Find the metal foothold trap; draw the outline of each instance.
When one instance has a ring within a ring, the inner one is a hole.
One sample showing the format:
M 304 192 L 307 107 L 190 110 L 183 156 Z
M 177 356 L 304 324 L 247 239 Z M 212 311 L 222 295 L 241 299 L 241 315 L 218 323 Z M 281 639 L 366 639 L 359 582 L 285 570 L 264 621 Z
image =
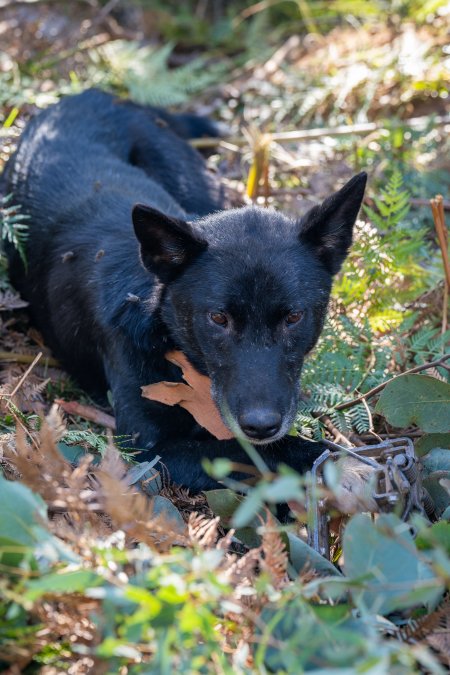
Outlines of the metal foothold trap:
M 331 506 L 328 500 L 318 496 L 314 486 L 325 486 L 324 468 L 326 463 L 330 461 L 336 462 L 344 456 L 350 456 L 373 468 L 374 489 L 372 493 L 372 497 L 377 506 L 377 512 L 389 512 L 395 509 L 403 520 L 407 520 L 412 512 L 417 512 L 428 518 L 432 518 L 434 514 L 434 505 L 429 495 L 422 486 L 421 467 L 415 454 L 412 441 L 408 438 L 399 438 L 382 442 L 378 444 L 349 449 L 328 441 L 323 442 L 332 449 L 324 451 L 312 466 L 313 487 L 308 490 L 308 544 L 321 554 L 330 560 L 329 531 L 329 513 Z

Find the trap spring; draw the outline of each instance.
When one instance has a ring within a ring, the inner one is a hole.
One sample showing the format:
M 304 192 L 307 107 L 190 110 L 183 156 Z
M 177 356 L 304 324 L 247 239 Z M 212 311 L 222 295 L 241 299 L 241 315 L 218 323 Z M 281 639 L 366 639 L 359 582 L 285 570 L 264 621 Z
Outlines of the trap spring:
M 373 467 L 374 490 L 372 496 L 377 505 L 379 512 L 388 512 L 396 509 L 403 520 L 407 520 L 413 510 L 427 517 L 433 517 L 434 508 L 428 493 L 422 488 L 421 470 L 415 455 L 413 444 L 409 438 L 399 438 L 376 444 L 350 449 L 325 441 L 332 450 L 326 450 L 315 462 L 312 468 L 313 486 L 325 486 L 324 469 L 326 462 L 331 461 L 335 462 L 347 455 Z M 325 557 L 330 558 L 329 537 L 329 505 L 326 500 L 317 496 L 317 491 L 313 488 L 308 490 L 308 511 L 309 515 L 308 542 L 315 550 Z

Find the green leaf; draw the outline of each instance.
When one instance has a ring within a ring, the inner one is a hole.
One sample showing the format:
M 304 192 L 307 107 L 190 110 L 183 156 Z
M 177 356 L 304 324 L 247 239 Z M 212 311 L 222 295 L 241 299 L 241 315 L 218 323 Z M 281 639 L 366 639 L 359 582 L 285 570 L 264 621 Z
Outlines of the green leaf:
M 33 601 L 46 594 L 82 593 L 87 589 L 93 586 L 97 586 L 103 583 L 103 578 L 93 571 L 86 569 L 78 569 L 49 574 L 37 579 L 29 581 L 26 586 L 25 598 Z
M 416 441 L 415 446 L 415 452 L 418 457 L 422 457 L 435 448 L 445 448 L 450 449 L 450 433 L 429 433 L 431 434 L 426 434 Z
M 241 503 L 235 512 L 232 519 L 232 526 L 238 528 L 244 527 L 250 524 L 255 516 L 258 514 L 263 505 L 262 484 L 257 487 L 253 488 Z
M 224 527 L 230 527 L 232 518 L 237 509 L 242 502 L 244 498 L 232 490 L 230 489 L 217 489 L 204 492 L 209 506 L 214 513 L 219 516 Z
M 440 471 L 450 471 L 450 450 L 444 448 L 436 447 L 429 452 L 421 461 L 425 478 L 434 473 Z
M 433 524 L 431 527 L 423 529 L 418 535 L 416 539 L 416 544 L 419 549 L 429 549 L 437 547 L 443 548 L 450 557 L 450 523 L 442 521 Z
M 167 498 L 157 494 L 152 500 L 152 516 L 163 516 L 168 522 L 174 531 L 184 533 L 186 529 L 186 525 L 177 507 Z
M 360 579 L 364 582 L 362 590 L 350 590 L 355 601 L 375 613 L 388 614 L 398 609 L 412 607 L 422 603 L 435 604 L 443 591 L 443 585 L 432 569 L 421 560 L 408 526 L 393 514 L 382 514 L 375 523 L 366 514 L 358 514 L 349 521 L 344 533 L 343 544 L 345 573 L 349 578 Z
M 216 514 L 220 516 L 221 524 L 226 528 L 232 527 L 233 516 L 241 504 L 245 502 L 245 497 L 229 489 L 217 489 L 204 492 L 211 510 Z M 265 516 L 264 512 L 260 511 L 257 516 L 252 517 L 246 526 L 238 527 L 235 532 L 235 536 L 245 545 L 250 548 L 258 547 L 261 543 L 261 537 L 256 530 L 264 522 Z
M 296 572 L 300 573 L 305 570 L 309 569 L 313 569 L 322 574 L 327 575 L 335 575 L 340 576 L 340 573 L 334 565 L 311 547 L 299 537 L 291 533 L 288 533 L 289 547 L 289 554 L 290 560 Z
M 448 492 L 441 483 L 441 479 L 445 477 L 450 477 L 450 450 L 439 448 L 434 448 L 425 456 L 421 462 L 423 467 L 423 484 L 433 500 L 436 511 L 439 517 L 450 505 L 450 496 Z
M 75 445 L 69 445 L 63 442 L 59 442 L 57 445 L 59 450 L 65 459 L 74 465 L 79 463 L 82 458 L 86 456 L 87 452 L 85 448 L 81 446 Z
M 450 521 L 450 506 L 448 506 L 441 515 L 441 518 L 446 521 Z
M 0 475 L 0 559 L 2 564 L 17 566 L 22 559 L 26 552 L 32 552 L 35 556 L 40 558 L 40 566 L 44 565 L 46 561 L 55 562 L 60 559 L 74 561 L 78 560 L 77 556 L 71 552 L 55 537 L 46 529 L 47 523 L 47 508 L 41 497 L 35 494 L 27 487 L 19 482 L 9 481 Z
M 382 393 L 374 411 L 383 415 L 391 425 L 398 427 L 406 427 L 414 423 L 425 432 L 440 433 L 446 433 L 450 428 L 450 384 L 429 376 L 412 374 L 399 376 L 388 384 Z
M 28 488 L 21 483 L 7 480 L 1 475 L 0 480 L 0 541 L 8 540 L 27 548 L 31 548 L 39 541 L 33 528 L 39 521 L 40 525 L 47 522 L 47 510 L 45 502 Z
M 302 501 L 304 498 L 304 493 L 300 486 L 299 475 L 285 475 L 276 477 L 273 481 L 266 485 L 263 494 L 264 500 L 270 503 L 282 503 L 291 500 L 297 500 Z
M 158 495 L 162 488 L 162 480 L 160 475 L 160 471 L 156 470 L 154 467 L 161 458 L 157 455 L 151 462 L 144 462 L 134 465 L 127 473 L 126 480 L 129 485 L 138 484 L 139 489 L 145 493 L 148 496 Z

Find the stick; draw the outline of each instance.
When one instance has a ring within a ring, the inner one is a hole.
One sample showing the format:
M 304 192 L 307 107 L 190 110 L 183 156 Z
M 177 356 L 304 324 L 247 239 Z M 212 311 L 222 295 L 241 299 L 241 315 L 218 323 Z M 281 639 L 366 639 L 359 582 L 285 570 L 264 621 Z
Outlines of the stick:
M 33 361 L 27 369 L 9 396 L 12 399 L 24 382 L 36 364 L 40 359 L 42 356 L 42 352 L 39 352 L 36 356 Z
M 417 206 L 419 207 L 424 206 L 429 207 L 430 203 L 430 199 L 411 198 L 409 201 L 412 207 L 413 206 Z M 444 211 L 450 211 L 450 201 L 442 200 L 442 204 Z
M 9 362 L 13 362 L 25 364 L 34 362 L 35 356 L 36 355 L 24 353 L 19 353 L 4 351 L 0 351 L 0 361 Z M 55 359 L 51 357 L 44 357 L 42 365 L 49 367 L 59 367 L 60 363 Z
M 437 195 L 435 198 L 430 200 L 431 207 L 434 221 L 442 256 L 446 282 L 448 291 L 450 288 L 450 263 L 448 255 L 448 238 L 444 212 L 443 201 L 442 195 Z
M 300 141 L 313 140 L 329 136 L 361 135 L 362 136 L 369 134 L 375 131 L 386 131 L 385 127 L 381 124 L 375 123 L 364 123 L 353 125 L 341 125 L 341 126 L 310 129 L 275 133 L 271 135 L 271 140 L 280 143 L 295 141 Z M 192 139 L 188 142 L 194 147 L 199 148 L 217 147 L 223 141 L 239 146 L 244 146 L 248 145 L 248 140 L 242 137 L 214 138 L 204 138 Z M 430 118 L 426 116 L 404 120 L 393 126 L 404 126 L 415 129 L 424 129 L 429 122 Z M 450 116 L 435 116 L 434 120 L 435 126 L 442 126 L 450 123 Z
M 448 319 L 448 299 L 450 288 L 450 264 L 448 254 L 448 236 L 445 221 L 443 196 L 438 194 L 435 198 L 430 200 L 431 207 L 436 231 L 443 261 L 444 273 L 445 277 L 444 286 L 441 335 L 445 333 L 447 329 Z
M 55 403 L 61 407 L 65 412 L 71 415 L 76 415 L 113 431 L 116 431 L 116 423 L 114 417 L 94 407 L 81 404 L 75 401 L 66 401 L 59 399 L 55 399 Z
M 443 365 L 450 357 L 450 353 L 447 354 L 435 361 L 412 368 L 391 378 L 385 382 L 373 388 L 366 393 L 346 402 L 340 404 L 335 407 L 335 410 L 343 410 L 353 406 L 363 401 L 363 400 L 371 397 L 383 390 L 388 384 L 399 377 L 408 374 L 413 374 L 432 368 Z

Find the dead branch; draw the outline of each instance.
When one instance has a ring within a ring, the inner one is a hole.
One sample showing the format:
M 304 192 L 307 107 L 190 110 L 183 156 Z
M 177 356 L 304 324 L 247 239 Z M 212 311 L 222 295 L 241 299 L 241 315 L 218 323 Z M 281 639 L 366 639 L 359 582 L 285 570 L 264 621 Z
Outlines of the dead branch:
M 335 407 L 335 410 L 342 410 L 350 408 L 366 399 L 370 398 L 384 389 L 390 382 L 404 375 L 418 373 L 428 369 L 443 366 L 448 359 L 450 359 L 450 353 L 448 353 L 439 359 L 429 363 L 414 367 L 403 372 L 378 385 L 370 390 L 365 394 L 359 396 L 349 401 L 340 404 Z
M 375 123 L 361 123 L 363 124 L 347 125 L 275 133 L 271 135 L 271 140 L 280 143 L 286 143 L 296 141 L 303 141 L 314 140 L 330 136 L 333 137 L 351 135 L 355 135 L 364 136 L 375 131 L 386 131 L 385 127 L 381 124 Z M 215 147 L 224 142 L 230 143 L 237 146 L 245 146 L 249 144 L 246 138 L 239 136 L 240 137 L 214 138 L 207 137 L 190 140 L 191 145 L 197 148 L 204 148 Z M 397 125 L 392 126 L 406 127 L 419 130 L 424 129 L 429 122 L 429 116 L 423 116 L 400 121 Z M 434 120 L 435 126 L 444 126 L 450 123 L 450 116 L 437 116 Z
M 439 244 L 441 251 L 447 287 L 447 289 L 450 289 L 450 263 L 448 255 L 448 237 L 444 214 L 443 199 L 442 195 L 437 195 L 435 198 L 430 200 L 431 207 Z
M 116 431 L 116 423 L 114 417 L 92 406 L 88 406 L 74 401 L 65 401 L 61 399 L 56 399 L 55 403 L 59 406 L 68 414 L 75 415 L 111 430 Z

